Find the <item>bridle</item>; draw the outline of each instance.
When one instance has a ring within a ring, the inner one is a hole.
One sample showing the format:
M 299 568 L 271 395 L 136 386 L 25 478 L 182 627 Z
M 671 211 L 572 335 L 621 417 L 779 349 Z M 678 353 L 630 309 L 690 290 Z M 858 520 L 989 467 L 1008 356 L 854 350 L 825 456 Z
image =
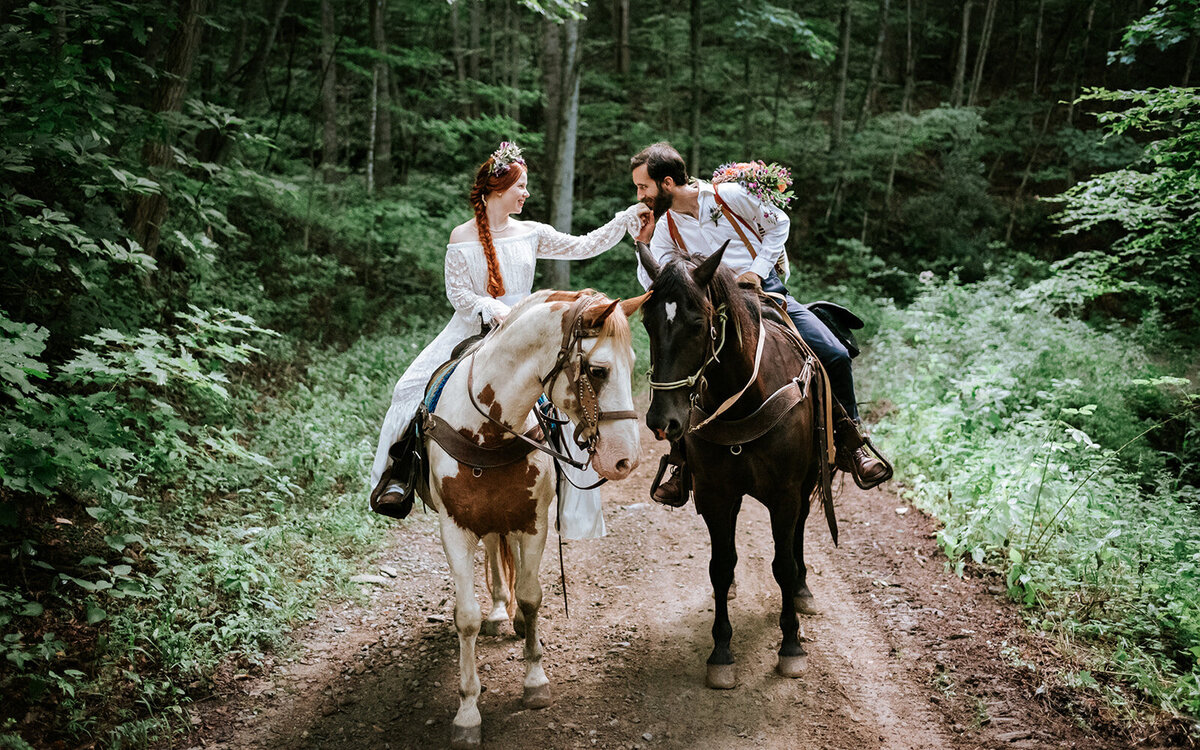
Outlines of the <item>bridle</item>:
M 590 365 L 582 349 L 583 340 L 593 331 L 583 328 L 583 312 L 600 297 L 584 295 L 575 301 L 566 315 L 567 322 L 563 327 L 563 337 L 555 363 L 548 373 L 540 379 L 544 394 L 550 394 L 561 375 L 567 377 L 581 406 L 583 418 L 576 427 L 573 438 L 577 446 L 588 453 L 588 461 L 582 462 L 514 430 L 485 412 L 475 399 L 473 383 L 473 368 L 475 353 L 471 353 L 468 368 L 468 396 L 472 405 L 485 419 L 527 443 L 534 448 L 578 469 L 584 469 L 589 465 L 599 443 L 599 422 L 626 419 L 638 419 L 639 415 L 633 410 L 604 411 L 600 409 L 596 386 L 590 373 Z M 549 436 L 555 427 L 567 422 L 543 414 L 540 409 L 534 408 L 534 413 L 545 436 Z
M 717 310 L 720 327 L 720 338 L 718 342 L 716 326 L 710 320 L 709 331 L 710 336 L 709 347 L 712 351 L 694 374 L 684 379 L 668 382 L 654 382 L 653 377 L 653 362 L 647 373 L 647 381 L 652 390 L 673 390 L 681 388 L 691 389 L 699 382 L 703 380 L 703 374 L 708 365 L 717 359 L 726 339 L 726 324 L 728 317 L 728 310 L 726 305 L 721 305 Z
M 692 409 L 696 410 L 702 392 L 707 386 L 707 381 L 704 377 L 705 370 L 713 361 L 719 361 L 718 356 L 725 343 L 729 312 L 726 304 L 721 304 L 715 311 L 721 331 L 718 338 L 717 325 L 709 320 L 709 340 L 707 345 L 711 352 L 695 373 L 684 379 L 668 382 L 654 382 L 653 377 L 653 362 L 647 374 L 647 380 L 652 390 L 672 390 L 683 388 L 691 390 L 689 399 Z M 760 314 L 758 325 L 759 329 L 753 369 L 749 378 L 743 387 L 725 401 L 710 415 L 700 422 L 689 426 L 688 432 L 695 432 L 715 419 L 733 405 L 749 388 L 757 380 L 762 356 L 765 337 L 765 329 Z

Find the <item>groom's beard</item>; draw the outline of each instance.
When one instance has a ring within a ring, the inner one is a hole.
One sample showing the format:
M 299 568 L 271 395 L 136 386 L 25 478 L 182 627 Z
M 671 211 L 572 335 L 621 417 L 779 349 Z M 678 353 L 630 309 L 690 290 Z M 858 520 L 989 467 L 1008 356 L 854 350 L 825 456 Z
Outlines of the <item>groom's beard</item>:
M 658 189 L 656 194 L 651 200 L 644 203 L 652 210 L 655 220 L 659 219 L 668 210 L 673 206 L 673 195 L 663 189 L 661 184 L 657 184 Z

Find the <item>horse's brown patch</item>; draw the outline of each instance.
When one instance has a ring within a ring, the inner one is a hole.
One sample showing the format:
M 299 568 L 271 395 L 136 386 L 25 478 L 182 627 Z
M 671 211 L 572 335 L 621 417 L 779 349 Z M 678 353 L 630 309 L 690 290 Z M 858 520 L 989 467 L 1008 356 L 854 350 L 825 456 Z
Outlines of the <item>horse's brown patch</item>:
M 486 384 L 481 391 L 478 398 L 478 401 L 485 406 L 492 406 L 495 402 L 495 394 L 494 390 L 490 384 Z
M 533 534 L 536 530 L 538 500 L 533 492 L 542 471 L 530 461 L 519 461 L 508 466 L 484 469 L 478 477 L 474 476 L 470 467 L 460 466 L 458 474 L 441 478 L 439 492 L 448 513 L 458 525 L 480 536 L 491 533 L 504 534 L 514 532 Z
M 582 292 L 578 291 L 553 291 L 545 298 L 544 302 L 574 302 L 581 296 Z

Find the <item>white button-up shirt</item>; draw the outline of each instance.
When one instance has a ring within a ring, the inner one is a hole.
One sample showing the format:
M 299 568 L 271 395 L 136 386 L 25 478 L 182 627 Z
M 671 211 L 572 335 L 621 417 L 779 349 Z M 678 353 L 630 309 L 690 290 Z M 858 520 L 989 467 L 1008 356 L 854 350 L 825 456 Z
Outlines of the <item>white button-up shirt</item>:
M 756 257 L 751 256 L 735 229 L 717 204 L 711 183 L 698 181 L 698 219 L 671 209 L 658 219 L 649 247 L 654 257 L 661 263 L 664 256 L 677 248 L 669 230 L 668 215 L 672 217 L 687 252 L 707 256 L 719 249 L 726 240 L 730 241 L 721 262 L 739 275 L 750 270 L 762 278 L 766 278 L 783 252 L 791 223 L 784 212 L 773 206 L 763 204 L 735 182 L 722 183 L 719 188 L 721 198 L 733 214 L 757 226 L 758 234 L 748 231 L 744 225 L 740 227 L 756 253 Z M 646 289 L 650 286 L 649 276 L 639 262 L 637 271 L 639 280 Z

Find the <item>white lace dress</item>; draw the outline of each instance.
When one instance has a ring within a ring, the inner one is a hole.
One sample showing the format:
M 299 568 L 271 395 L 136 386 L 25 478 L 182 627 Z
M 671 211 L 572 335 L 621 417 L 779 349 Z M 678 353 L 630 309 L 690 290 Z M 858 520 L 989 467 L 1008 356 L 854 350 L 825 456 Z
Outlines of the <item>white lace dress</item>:
M 434 370 L 448 359 L 454 347 L 464 339 L 480 332 L 480 313 L 487 323 L 507 313 L 510 307 L 531 293 L 536 260 L 540 258 L 574 260 L 594 257 L 615 246 L 626 232 L 636 236 L 639 225 L 637 204 L 617 214 L 609 223 L 583 236 L 566 235 L 545 224 L 526 222 L 534 230 L 524 234 L 498 238 L 493 241 L 506 291 L 502 298 L 492 298 L 486 291 L 488 276 L 482 245 L 476 240 L 448 244 L 445 261 L 445 292 L 456 312 L 446 326 L 414 360 L 395 385 L 391 404 L 384 419 L 372 469 L 368 492 L 376 486 L 390 462 L 388 450 L 409 425 L 424 395 L 424 390 Z M 597 480 L 593 478 L 585 483 L 586 477 L 573 477 L 577 484 L 587 485 Z M 603 535 L 602 517 L 599 532 L 588 536 Z

